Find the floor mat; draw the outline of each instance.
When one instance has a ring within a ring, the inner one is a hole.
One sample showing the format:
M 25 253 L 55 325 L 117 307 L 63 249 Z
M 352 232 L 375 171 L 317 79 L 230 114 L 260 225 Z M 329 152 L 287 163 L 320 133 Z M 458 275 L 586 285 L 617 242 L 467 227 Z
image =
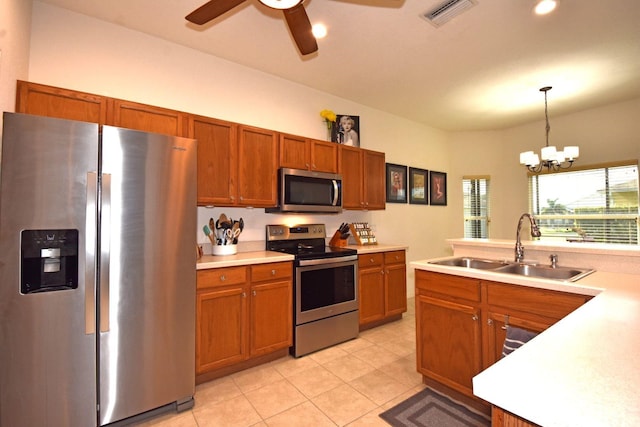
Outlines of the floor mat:
M 415 395 L 379 415 L 386 422 L 395 427 L 487 427 L 491 425 L 490 419 L 485 415 L 477 412 L 460 403 L 453 400 L 429 388 L 426 388 Z

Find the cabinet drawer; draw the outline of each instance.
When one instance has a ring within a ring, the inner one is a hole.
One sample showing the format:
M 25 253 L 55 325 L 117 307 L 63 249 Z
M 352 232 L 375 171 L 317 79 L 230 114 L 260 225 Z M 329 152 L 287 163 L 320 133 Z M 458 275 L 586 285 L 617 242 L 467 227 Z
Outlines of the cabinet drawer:
M 282 262 L 278 263 L 274 263 L 251 265 L 251 278 L 252 282 L 269 280 L 287 278 L 291 278 L 293 274 L 292 262 Z
M 201 289 L 213 287 L 225 286 L 239 284 L 243 284 L 247 282 L 247 267 L 241 266 L 243 267 L 231 267 L 202 270 L 197 271 L 197 289 Z
M 476 279 L 445 274 L 416 270 L 415 283 L 421 294 L 436 294 L 440 297 L 449 297 L 466 299 L 466 300 L 479 302 L 481 294 L 480 291 L 480 280 Z
M 384 255 L 384 263 L 386 264 L 405 263 L 405 253 L 404 249 L 399 251 L 395 251 L 385 252 Z
M 358 267 L 361 268 L 378 267 L 382 266 L 384 259 L 384 254 L 380 252 L 375 253 L 371 253 L 367 254 L 359 255 L 358 260 Z
M 510 310 L 531 313 L 555 319 L 561 319 L 585 303 L 590 297 L 574 294 L 535 288 L 523 287 L 515 285 L 492 282 L 485 282 L 487 287 L 487 301 L 490 306 L 500 306 Z

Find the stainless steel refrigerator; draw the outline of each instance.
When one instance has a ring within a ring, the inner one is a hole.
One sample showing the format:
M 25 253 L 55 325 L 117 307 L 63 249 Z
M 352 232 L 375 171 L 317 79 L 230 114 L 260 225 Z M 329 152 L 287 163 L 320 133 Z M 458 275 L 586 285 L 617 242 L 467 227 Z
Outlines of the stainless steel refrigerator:
M 195 385 L 195 343 L 196 141 L 82 122 L 4 112 L 0 184 L 0 426 L 87 426 L 112 424 L 145 413 L 192 408 Z

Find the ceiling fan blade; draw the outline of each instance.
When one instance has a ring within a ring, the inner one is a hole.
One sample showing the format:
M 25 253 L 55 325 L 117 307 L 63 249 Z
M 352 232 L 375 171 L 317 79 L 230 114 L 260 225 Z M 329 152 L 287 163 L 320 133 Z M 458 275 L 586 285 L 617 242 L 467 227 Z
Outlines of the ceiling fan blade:
M 214 19 L 246 1 L 247 0 L 211 0 L 189 14 L 184 18 L 187 20 L 195 24 L 202 25 Z
M 316 40 L 312 33 L 312 27 L 307 14 L 301 2 L 300 4 L 291 8 L 283 10 L 287 24 L 301 54 L 306 55 L 317 51 L 318 48 Z

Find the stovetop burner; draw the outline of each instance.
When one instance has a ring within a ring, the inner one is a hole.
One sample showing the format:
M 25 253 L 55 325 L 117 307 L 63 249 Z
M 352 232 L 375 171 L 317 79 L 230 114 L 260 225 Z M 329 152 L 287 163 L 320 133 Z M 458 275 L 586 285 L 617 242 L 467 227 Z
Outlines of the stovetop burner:
M 295 255 L 296 259 L 317 259 L 356 255 L 357 251 L 353 249 L 327 246 L 325 241 L 326 233 L 326 229 L 324 224 L 309 224 L 305 225 L 299 225 L 290 227 L 285 225 L 266 225 L 266 250 L 282 252 Z

